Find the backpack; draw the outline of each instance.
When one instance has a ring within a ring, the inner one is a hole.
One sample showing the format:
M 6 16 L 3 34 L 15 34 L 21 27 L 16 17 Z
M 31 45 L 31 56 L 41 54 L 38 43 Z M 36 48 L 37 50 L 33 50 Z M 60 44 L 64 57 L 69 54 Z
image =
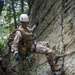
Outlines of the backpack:
M 16 31 L 20 31 L 22 34 L 22 31 L 21 30 L 17 28 L 18 29 L 13 30 L 10 34 L 7 40 L 7 44 L 10 48 L 12 44 L 13 43 L 16 32 Z
M 7 44 L 9 48 L 9 54 L 11 51 L 11 46 L 13 43 L 16 32 L 16 31 L 20 31 L 23 36 L 23 31 L 17 28 L 18 29 L 13 30 L 9 36 L 7 40 Z M 25 56 L 28 56 L 27 52 L 28 54 L 28 52 L 25 48 L 23 44 L 23 43 L 22 39 L 21 42 L 19 44 L 19 53 L 22 58 Z

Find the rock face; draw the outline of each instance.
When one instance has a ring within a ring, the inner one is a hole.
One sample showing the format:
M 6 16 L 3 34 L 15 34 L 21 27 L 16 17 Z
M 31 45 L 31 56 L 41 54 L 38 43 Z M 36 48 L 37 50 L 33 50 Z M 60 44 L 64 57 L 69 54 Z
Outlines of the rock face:
M 46 40 L 49 41 L 51 49 L 55 50 L 56 52 L 57 53 L 62 54 L 62 50 L 65 50 L 63 51 L 66 55 L 67 54 L 64 58 L 64 66 L 65 74 L 68 75 L 75 75 L 75 28 L 74 30 L 75 26 L 75 7 L 74 3 L 75 5 L 75 0 L 27 0 L 30 8 L 30 23 L 32 26 L 37 18 L 39 21 L 39 25 L 36 32 L 37 34 L 37 39 L 38 41 L 42 40 Z M 31 75 L 48 75 L 47 71 L 50 69 L 50 68 L 47 62 L 43 65 L 41 66 L 43 67 L 39 66 L 37 68 L 33 68 L 31 72 Z M 43 55 L 35 54 L 35 59 L 37 60 L 34 60 L 34 64 L 33 65 L 37 66 L 37 65 L 42 63 L 46 61 L 45 55 Z M 64 49 L 63 47 L 64 45 Z

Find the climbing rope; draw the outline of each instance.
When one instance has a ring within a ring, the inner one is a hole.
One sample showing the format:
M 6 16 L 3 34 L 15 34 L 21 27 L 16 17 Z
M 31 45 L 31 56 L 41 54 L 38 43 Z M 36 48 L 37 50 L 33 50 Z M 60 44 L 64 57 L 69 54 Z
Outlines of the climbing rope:
M 60 30 L 61 34 L 61 44 L 60 42 L 61 46 L 61 55 L 64 55 L 65 52 L 65 47 L 63 39 L 64 41 L 64 9 L 65 5 L 64 7 L 65 2 L 66 1 L 62 0 L 61 7 L 62 7 L 61 12 L 61 26 L 60 24 L 61 28 L 61 32 Z M 62 58 L 62 69 L 64 66 L 64 56 Z

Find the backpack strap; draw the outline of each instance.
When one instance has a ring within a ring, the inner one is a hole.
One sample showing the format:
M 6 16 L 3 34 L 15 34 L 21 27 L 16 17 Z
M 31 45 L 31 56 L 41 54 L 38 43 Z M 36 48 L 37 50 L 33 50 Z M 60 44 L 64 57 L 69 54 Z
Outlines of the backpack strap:
M 16 29 L 16 31 L 20 31 L 23 36 L 23 31 L 19 29 Z

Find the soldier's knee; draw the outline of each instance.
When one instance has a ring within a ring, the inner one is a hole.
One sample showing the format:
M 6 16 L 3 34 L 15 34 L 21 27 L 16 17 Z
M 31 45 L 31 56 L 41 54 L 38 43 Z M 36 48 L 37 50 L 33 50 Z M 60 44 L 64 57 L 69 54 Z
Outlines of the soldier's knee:
M 47 57 L 48 58 L 52 60 L 56 59 L 56 55 L 54 51 L 51 52 L 46 55 Z

